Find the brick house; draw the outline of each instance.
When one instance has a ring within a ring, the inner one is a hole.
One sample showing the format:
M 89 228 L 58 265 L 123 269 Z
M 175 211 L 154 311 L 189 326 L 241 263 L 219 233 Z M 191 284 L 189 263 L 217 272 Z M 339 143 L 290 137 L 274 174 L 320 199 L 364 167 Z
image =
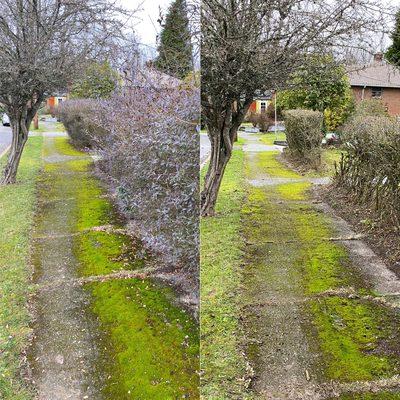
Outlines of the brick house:
M 349 68 L 348 74 L 350 84 L 357 102 L 367 99 L 380 99 L 386 106 L 391 116 L 400 116 L 400 70 L 389 64 L 384 61 L 382 52 L 374 55 L 374 60 L 371 64 L 363 66 L 356 66 Z

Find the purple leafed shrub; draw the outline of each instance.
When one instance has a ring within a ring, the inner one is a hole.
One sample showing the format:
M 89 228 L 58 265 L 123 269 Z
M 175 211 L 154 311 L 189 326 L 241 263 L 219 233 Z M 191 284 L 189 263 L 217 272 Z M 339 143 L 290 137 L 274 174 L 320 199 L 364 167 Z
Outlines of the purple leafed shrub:
M 140 234 L 146 244 L 161 256 L 167 266 L 171 269 L 179 270 L 197 286 L 198 282 L 199 248 L 199 138 L 196 128 L 199 117 L 199 94 L 197 90 L 188 88 L 180 89 L 125 88 L 123 92 L 115 95 L 110 99 L 100 102 L 97 112 L 97 124 L 102 125 L 109 134 L 96 137 L 96 145 L 103 157 L 99 167 L 110 179 L 125 213 L 131 221 L 134 230 Z

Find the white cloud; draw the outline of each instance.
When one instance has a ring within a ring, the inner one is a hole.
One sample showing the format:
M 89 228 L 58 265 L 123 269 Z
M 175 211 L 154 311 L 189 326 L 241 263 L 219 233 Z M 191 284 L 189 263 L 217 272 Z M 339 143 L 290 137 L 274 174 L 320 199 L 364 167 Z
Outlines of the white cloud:
M 156 37 L 160 30 L 160 26 L 157 21 L 160 15 L 159 11 L 160 7 L 164 14 L 173 0 L 120 0 L 121 5 L 129 9 L 135 9 L 140 8 L 140 11 L 136 15 L 138 21 L 135 25 L 135 30 L 142 43 L 149 46 L 156 47 Z

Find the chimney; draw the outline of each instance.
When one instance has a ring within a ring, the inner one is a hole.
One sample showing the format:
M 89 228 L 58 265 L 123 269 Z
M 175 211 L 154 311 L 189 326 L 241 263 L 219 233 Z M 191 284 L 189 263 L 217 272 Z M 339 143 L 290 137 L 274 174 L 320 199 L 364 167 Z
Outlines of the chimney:
M 379 64 L 383 62 L 383 56 L 384 56 L 382 52 L 377 52 L 379 53 L 374 54 L 374 62 L 375 64 Z

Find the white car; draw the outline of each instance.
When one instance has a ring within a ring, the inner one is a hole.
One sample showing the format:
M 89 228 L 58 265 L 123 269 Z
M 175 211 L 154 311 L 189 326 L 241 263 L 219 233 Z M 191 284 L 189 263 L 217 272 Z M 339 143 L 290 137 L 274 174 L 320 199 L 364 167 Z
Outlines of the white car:
M 7 114 L 4 113 L 2 118 L 2 122 L 3 126 L 10 126 L 10 120 Z

